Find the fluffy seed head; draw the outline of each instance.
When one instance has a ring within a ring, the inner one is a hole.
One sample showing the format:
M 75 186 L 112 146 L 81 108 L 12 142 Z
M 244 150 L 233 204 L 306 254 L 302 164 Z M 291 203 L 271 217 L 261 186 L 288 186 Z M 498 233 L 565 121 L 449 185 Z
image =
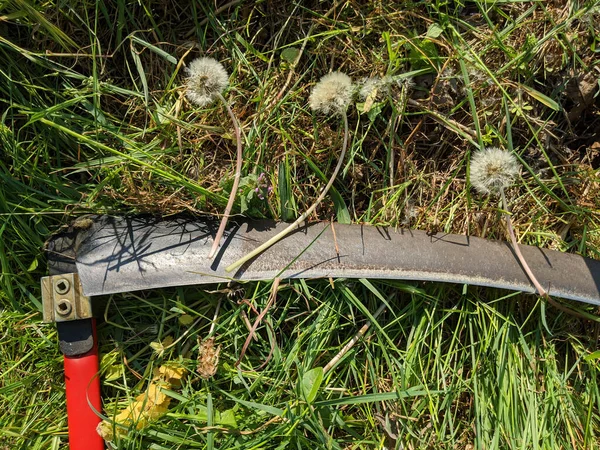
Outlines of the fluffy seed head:
M 365 100 L 371 96 L 376 96 L 378 90 L 381 84 L 381 78 L 366 78 L 361 81 L 358 91 L 358 96 L 361 100 Z
M 519 174 L 520 168 L 519 163 L 513 154 L 496 147 L 488 147 L 483 150 L 476 152 L 471 159 L 470 170 L 470 181 L 474 188 L 481 193 L 486 194 L 495 194 L 499 193 L 501 189 L 505 189 L 512 184 L 515 178 Z
M 315 111 L 327 114 L 339 114 L 345 111 L 348 107 L 352 99 L 352 79 L 347 75 L 340 72 L 333 72 L 322 77 L 320 81 L 314 86 L 309 98 L 309 106 Z
M 381 78 L 379 77 L 373 77 L 365 78 L 361 80 L 357 87 L 357 94 L 360 100 L 364 101 L 368 98 L 373 98 L 377 97 L 382 93 L 389 90 L 389 88 L 393 81 L 392 77 L 386 76 Z
M 228 75 L 226 70 L 221 63 L 212 58 L 202 57 L 192 61 L 186 71 L 188 76 L 186 87 L 186 94 L 189 100 L 201 107 L 209 104 L 217 98 L 217 94 L 221 93 L 228 85 Z

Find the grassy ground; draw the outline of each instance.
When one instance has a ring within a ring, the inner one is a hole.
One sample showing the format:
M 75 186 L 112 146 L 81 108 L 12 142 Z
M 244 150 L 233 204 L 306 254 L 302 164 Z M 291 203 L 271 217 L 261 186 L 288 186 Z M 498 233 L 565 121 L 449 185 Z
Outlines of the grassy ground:
M 512 151 L 523 165 L 522 175 L 508 193 L 520 242 L 600 259 L 600 33 L 600 3 L 596 0 L 498 1 L 284 1 L 232 2 L 221 9 L 210 2 L 47 2 L 13 0 L 0 2 L 0 448 L 67 448 L 62 363 L 53 326 L 41 325 L 39 278 L 45 274 L 44 240 L 61 226 L 86 213 L 120 214 L 144 211 L 165 215 L 182 211 L 218 213 L 223 210 L 233 175 L 235 144 L 226 110 L 217 104 L 203 110 L 189 104 L 183 95 L 184 64 L 200 54 L 222 60 L 232 77 L 226 94 L 241 122 L 244 136 L 243 192 L 250 202 L 236 205 L 236 214 L 290 220 L 309 206 L 335 164 L 342 136 L 340 122 L 314 117 L 306 104 L 311 85 L 330 70 L 343 70 L 354 78 L 389 75 L 399 81 L 371 106 L 350 107 L 351 144 L 348 157 L 333 193 L 311 219 L 372 223 L 507 239 L 496 200 L 472 193 L 468 183 L 468 161 L 475 148 L 493 145 Z M 252 283 L 239 287 L 187 288 L 108 297 L 100 327 L 105 413 L 110 415 L 146 390 L 156 366 L 178 363 L 190 370 L 181 387 L 167 392 L 171 402 L 166 415 L 113 441 L 114 448 L 599 448 L 600 418 L 598 323 L 569 316 L 531 296 L 457 285 L 336 280 L 283 282 L 249 349 L 236 368 L 251 323 L 268 304 L 272 283 Z M 321 379 L 321 370 L 386 301 L 389 306 L 359 343 Z M 264 173 L 274 189 L 264 201 L 252 195 L 259 173 Z M 210 344 L 205 344 L 218 303 L 220 308 Z M 212 344 L 221 357 L 216 368 L 206 348 Z M 159 343 L 170 336 L 178 342 L 165 350 Z

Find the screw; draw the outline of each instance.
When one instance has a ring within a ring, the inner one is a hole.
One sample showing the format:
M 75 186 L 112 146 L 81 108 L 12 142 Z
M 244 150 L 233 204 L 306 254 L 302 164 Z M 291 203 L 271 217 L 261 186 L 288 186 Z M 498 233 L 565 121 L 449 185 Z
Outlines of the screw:
M 68 280 L 64 279 L 59 279 L 59 280 L 55 282 L 55 291 L 60 295 L 64 295 L 69 292 L 70 288 L 70 284 Z
M 57 301 L 56 306 L 56 311 L 59 315 L 63 316 L 67 316 L 71 314 L 72 310 L 72 305 L 70 301 L 66 299 L 61 299 Z

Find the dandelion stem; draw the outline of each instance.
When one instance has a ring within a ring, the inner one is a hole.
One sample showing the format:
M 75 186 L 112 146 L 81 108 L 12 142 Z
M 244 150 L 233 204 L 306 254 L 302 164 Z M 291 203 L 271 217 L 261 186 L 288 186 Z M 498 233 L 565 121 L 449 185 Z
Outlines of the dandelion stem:
M 242 165 L 242 145 L 240 128 L 236 117 L 228 103 L 220 93 L 217 93 L 218 98 L 225 106 L 231 119 L 235 131 L 237 147 L 236 170 L 234 181 L 228 201 L 218 230 L 209 253 L 208 258 L 213 258 L 216 253 L 220 242 L 225 230 L 234 202 L 240 181 Z
M 344 136 L 342 150 L 337 164 L 332 175 L 329 180 L 326 186 L 311 207 L 300 216 L 293 223 L 276 235 L 243 257 L 226 267 L 225 271 L 230 272 L 261 253 L 273 245 L 293 231 L 314 212 L 317 207 L 327 194 L 333 184 L 342 165 L 347 148 L 348 138 L 348 120 L 345 110 L 341 113 L 344 124 Z
M 508 208 L 508 206 L 503 188 L 500 188 L 500 192 L 503 206 L 503 208 L 506 212 L 504 214 L 506 219 L 508 231 L 516 254 L 530 280 L 538 291 L 538 292 L 541 297 L 548 298 L 548 293 L 541 285 L 537 279 L 534 275 L 525 259 L 520 250 L 514 231 Z

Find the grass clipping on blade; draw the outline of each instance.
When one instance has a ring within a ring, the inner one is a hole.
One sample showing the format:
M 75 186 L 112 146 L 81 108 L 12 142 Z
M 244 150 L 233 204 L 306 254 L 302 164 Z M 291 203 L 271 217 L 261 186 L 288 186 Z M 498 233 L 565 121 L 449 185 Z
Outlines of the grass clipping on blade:
M 185 368 L 178 366 L 163 366 L 154 369 L 154 375 L 145 392 L 137 396 L 129 405 L 119 412 L 110 420 L 104 420 L 98 425 L 97 430 L 98 434 L 106 441 L 112 441 L 115 437 L 124 436 L 132 429 L 140 430 L 147 426 L 149 422 L 157 420 L 167 412 L 171 398 L 162 392 L 163 389 L 181 388 L 181 382 L 187 373 Z

